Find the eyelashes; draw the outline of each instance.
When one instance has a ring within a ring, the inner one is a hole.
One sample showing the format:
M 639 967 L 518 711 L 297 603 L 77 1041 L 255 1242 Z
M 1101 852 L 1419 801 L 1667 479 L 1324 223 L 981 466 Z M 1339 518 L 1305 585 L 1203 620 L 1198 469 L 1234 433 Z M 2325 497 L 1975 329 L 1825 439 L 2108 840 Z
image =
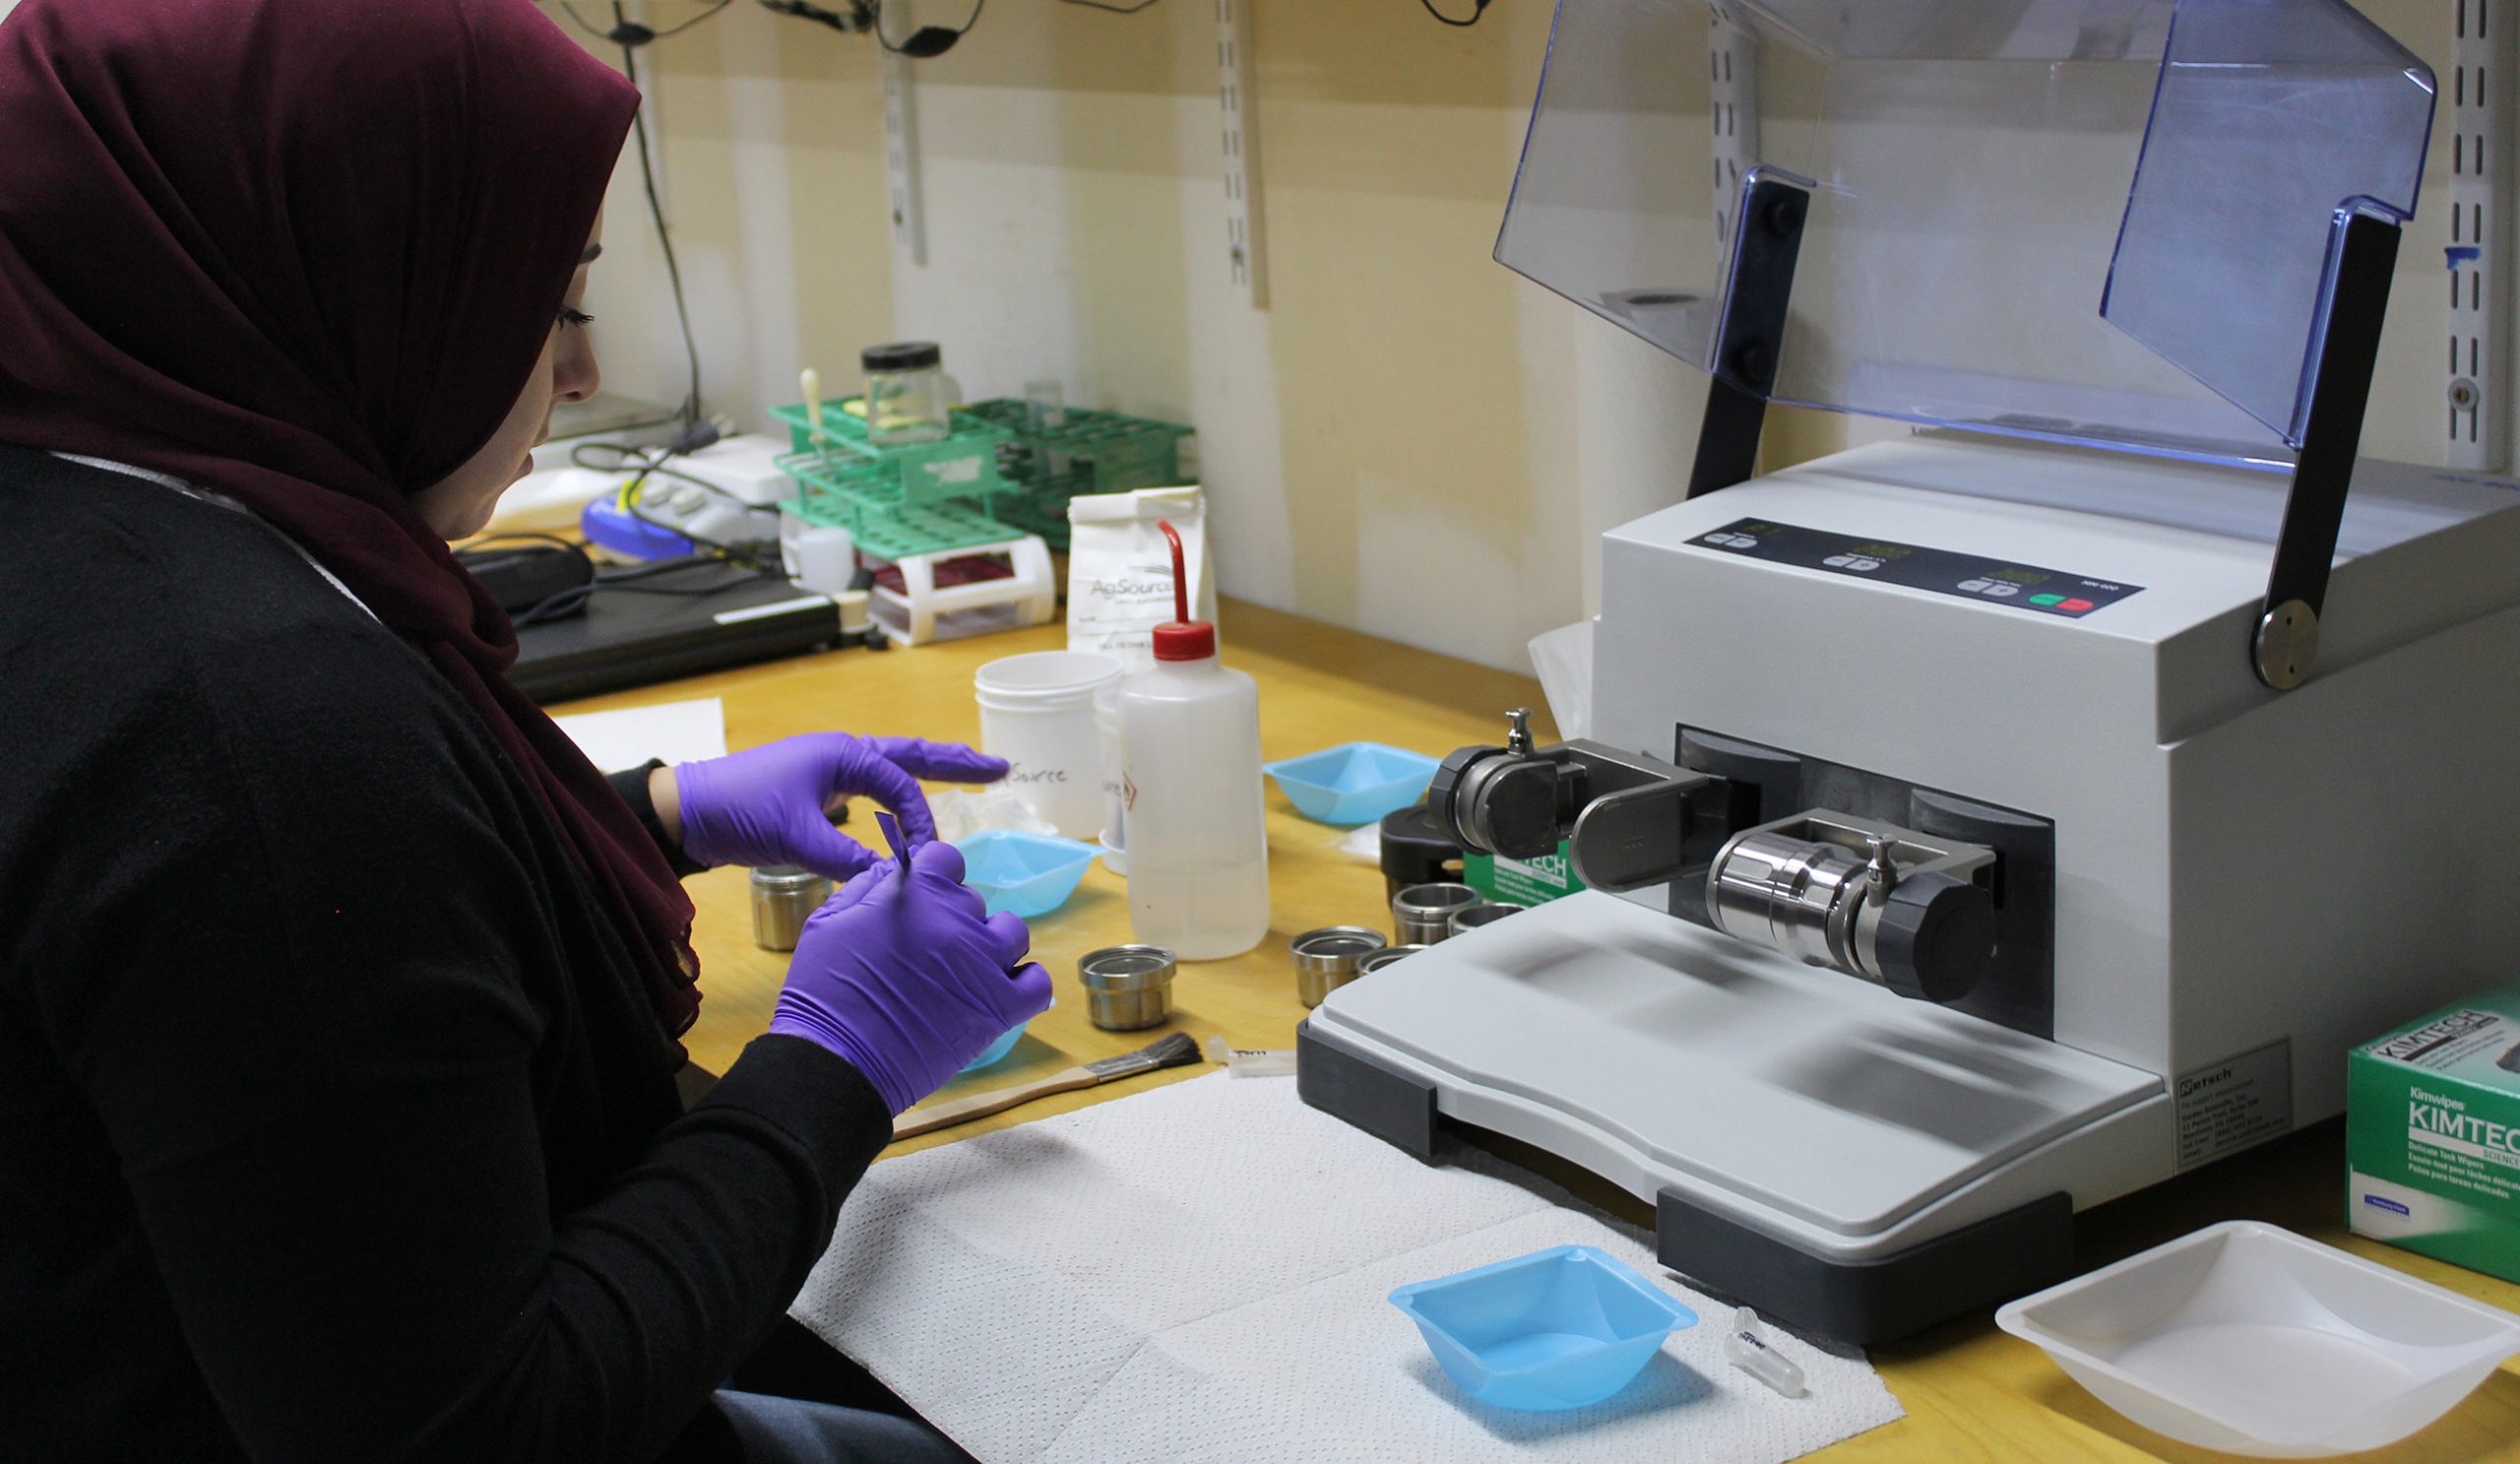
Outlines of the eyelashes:
M 574 327 L 584 328 L 594 323 L 595 316 L 574 307 L 563 306 L 559 312 L 558 318 L 561 324 Z

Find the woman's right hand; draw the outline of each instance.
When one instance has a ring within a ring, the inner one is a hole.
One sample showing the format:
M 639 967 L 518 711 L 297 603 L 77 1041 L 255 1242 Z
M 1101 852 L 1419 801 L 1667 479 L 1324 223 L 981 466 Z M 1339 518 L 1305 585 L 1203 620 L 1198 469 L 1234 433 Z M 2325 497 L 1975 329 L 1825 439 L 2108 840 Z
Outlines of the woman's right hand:
M 963 884 L 964 859 L 951 845 L 930 841 L 912 851 L 905 869 L 883 860 L 857 876 L 806 920 L 769 1031 L 807 1039 L 850 1062 L 871 1082 L 896 1115 L 941 1086 L 1004 1033 L 1051 1005 L 1051 978 L 1038 962 L 1017 967 L 1029 950 L 1029 929 L 1011 913 L 986 918 L 982 898 Z

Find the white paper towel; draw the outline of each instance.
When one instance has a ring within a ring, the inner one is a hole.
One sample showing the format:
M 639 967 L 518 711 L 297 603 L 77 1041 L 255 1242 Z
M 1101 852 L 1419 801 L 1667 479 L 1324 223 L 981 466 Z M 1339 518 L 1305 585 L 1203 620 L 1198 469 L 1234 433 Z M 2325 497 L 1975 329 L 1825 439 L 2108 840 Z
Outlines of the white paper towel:
M 598 768 L 609 771 L 634 768 L 653 758 L 674 763 L 725 756 L 727 751 L 722 700 L 712 697 L 602 712 L 570 715 L 553 719 Z
M 1774 1464 L 1900 1417 L 1903 1412 L 1859 1353 L 1840 1356 L 1771 1329 L 1778 1347 L 1805 1369 L 1808 1396 L 1788 1401 L 1724 1362 L 1720 1343 L 1731 1310 L 1670 1280 L 1642 1233 L 1570 1204 L 1462 1144 L 1431 1167 L 1299 1102 L 1292 1079 L 1232 1082 L 1221 1073 L 878 1164 L 847 1203 L 833 1246 L 790 1310 L 987 1464 L 1114 1464 L 1175 1460 L 1222 1464 L 1655 1458 L 1686 1464 Z M 1442 1373 L 1412 1323 L 1384 1299 L 1396 1287 L 1565 1243 L 1596 1245 L 1633 1266 L 1699 1313 L 1699 1324 L 1675 1334 L 1634 1384 L 1602 1405 L 1557 1413 L 1523 1413 L 1473 1403 Z

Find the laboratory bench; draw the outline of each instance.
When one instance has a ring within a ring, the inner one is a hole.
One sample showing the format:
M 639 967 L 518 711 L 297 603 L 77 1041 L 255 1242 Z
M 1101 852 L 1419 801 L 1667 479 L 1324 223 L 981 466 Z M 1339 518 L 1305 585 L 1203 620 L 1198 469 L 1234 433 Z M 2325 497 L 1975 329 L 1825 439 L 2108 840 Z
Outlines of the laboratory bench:
M 1124 881 L 1098 863 L 1066 905 L 1032 923 L 1035 957 L 1050 969 L 1059 998 L 1003 1060 L 939 1092 L 939 1099 L 1014 1084 L 1139 1048 L 1170 1031 L 1221 1035 L 1237 1048 L 1291 1049 L 1303 1015 L 1286 946 L 1291 935 L 1325 924 L 1389 925 L 1381 870 L 1337 849 L 1343 831 L 1302 819 L 1274 788 L 1267 795 L 1273 929 L 1258 948 L 1229 960 L 1185 964 L 1173 987 L 1173 1016 L 1162 1029 L 1118 1034 L 1092 1028 L 1074 968 L 1081 953 L 1130 939 Z M 1224 660 L 1259 682 L 1263 756 L 1280 759 L 1356 739 L 1374 739 L 1440 755 L 1461 744 L 1498 741 L 1506 708 L 1544 706 L 1535 680 L 1256 605 L 1228 602 L 1221 616 Z M 1850 1461 L 2227 1459 L 2147 1433 L 2099 1403 L 2030 1345 L 1999 1333 L 1982 1310 L 1870 1354 L 1907 1417 L 1808 1457 Z M 571 714 L 707 696 L 722 698 L 729 747 L 742 748 L 801 731 L 832 730 L 977 741 L 972 672 L 994 658 L 1065 646 L 1063 628 L 1053 626 L 880 653 L 840 649 L 571 703 L 553 710 Z M 2077 1220 L 2078 1267 L 2091 1269 L 2216 1221 L 2246 1217 L 2275 1223 L 2493 1305 L 2520 1311 L 2520 1287 L 2345 1234 L 2342 1122 L 2332 1120 L 2090 1212 Z M 691 878 L 704 1003 L 686 1042 L 696 1063 L 721 1071 L 769 1021 L 788 959 L 752 944 L 746 871 L 728 867 Z M 2442 1421 L 2395 1447 L 2353 1457 L 2439 1463 L 2520 1459 L 2520 1364 L 2509 1364 Z M 889 1156 L 967 1138 L 1211 1071 L 1203 1063 L 1071 1093 L 891 1146 Z M 1650 1229 L 1648 1208 L 1581 1175 L 1550 1173 L 1584 1197 Z M 870 843 L 880 838 L 862 813 L 849 831 Z

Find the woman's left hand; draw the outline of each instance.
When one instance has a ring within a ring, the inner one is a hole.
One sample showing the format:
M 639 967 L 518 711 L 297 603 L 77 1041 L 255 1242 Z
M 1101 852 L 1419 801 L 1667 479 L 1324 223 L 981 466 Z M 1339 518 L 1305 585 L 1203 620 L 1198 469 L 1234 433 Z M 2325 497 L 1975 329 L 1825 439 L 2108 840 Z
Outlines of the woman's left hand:
M 912 844 L 934 840 L 935 828 L 917 781 L 921 778 L 970 784 L 993 782 L 1007 774 L 1008 763 L 960 744 L 897 737 L 862 737 L 838 732 L 797 735 L 721 758 L 680 764 L 652 782 L 661 819 L 692 860 L 709 864 L 798 865 L 846 882 L 879 858 L 831 824 L 826 811 L 838 798 L 866 796 L 895 812 Z

